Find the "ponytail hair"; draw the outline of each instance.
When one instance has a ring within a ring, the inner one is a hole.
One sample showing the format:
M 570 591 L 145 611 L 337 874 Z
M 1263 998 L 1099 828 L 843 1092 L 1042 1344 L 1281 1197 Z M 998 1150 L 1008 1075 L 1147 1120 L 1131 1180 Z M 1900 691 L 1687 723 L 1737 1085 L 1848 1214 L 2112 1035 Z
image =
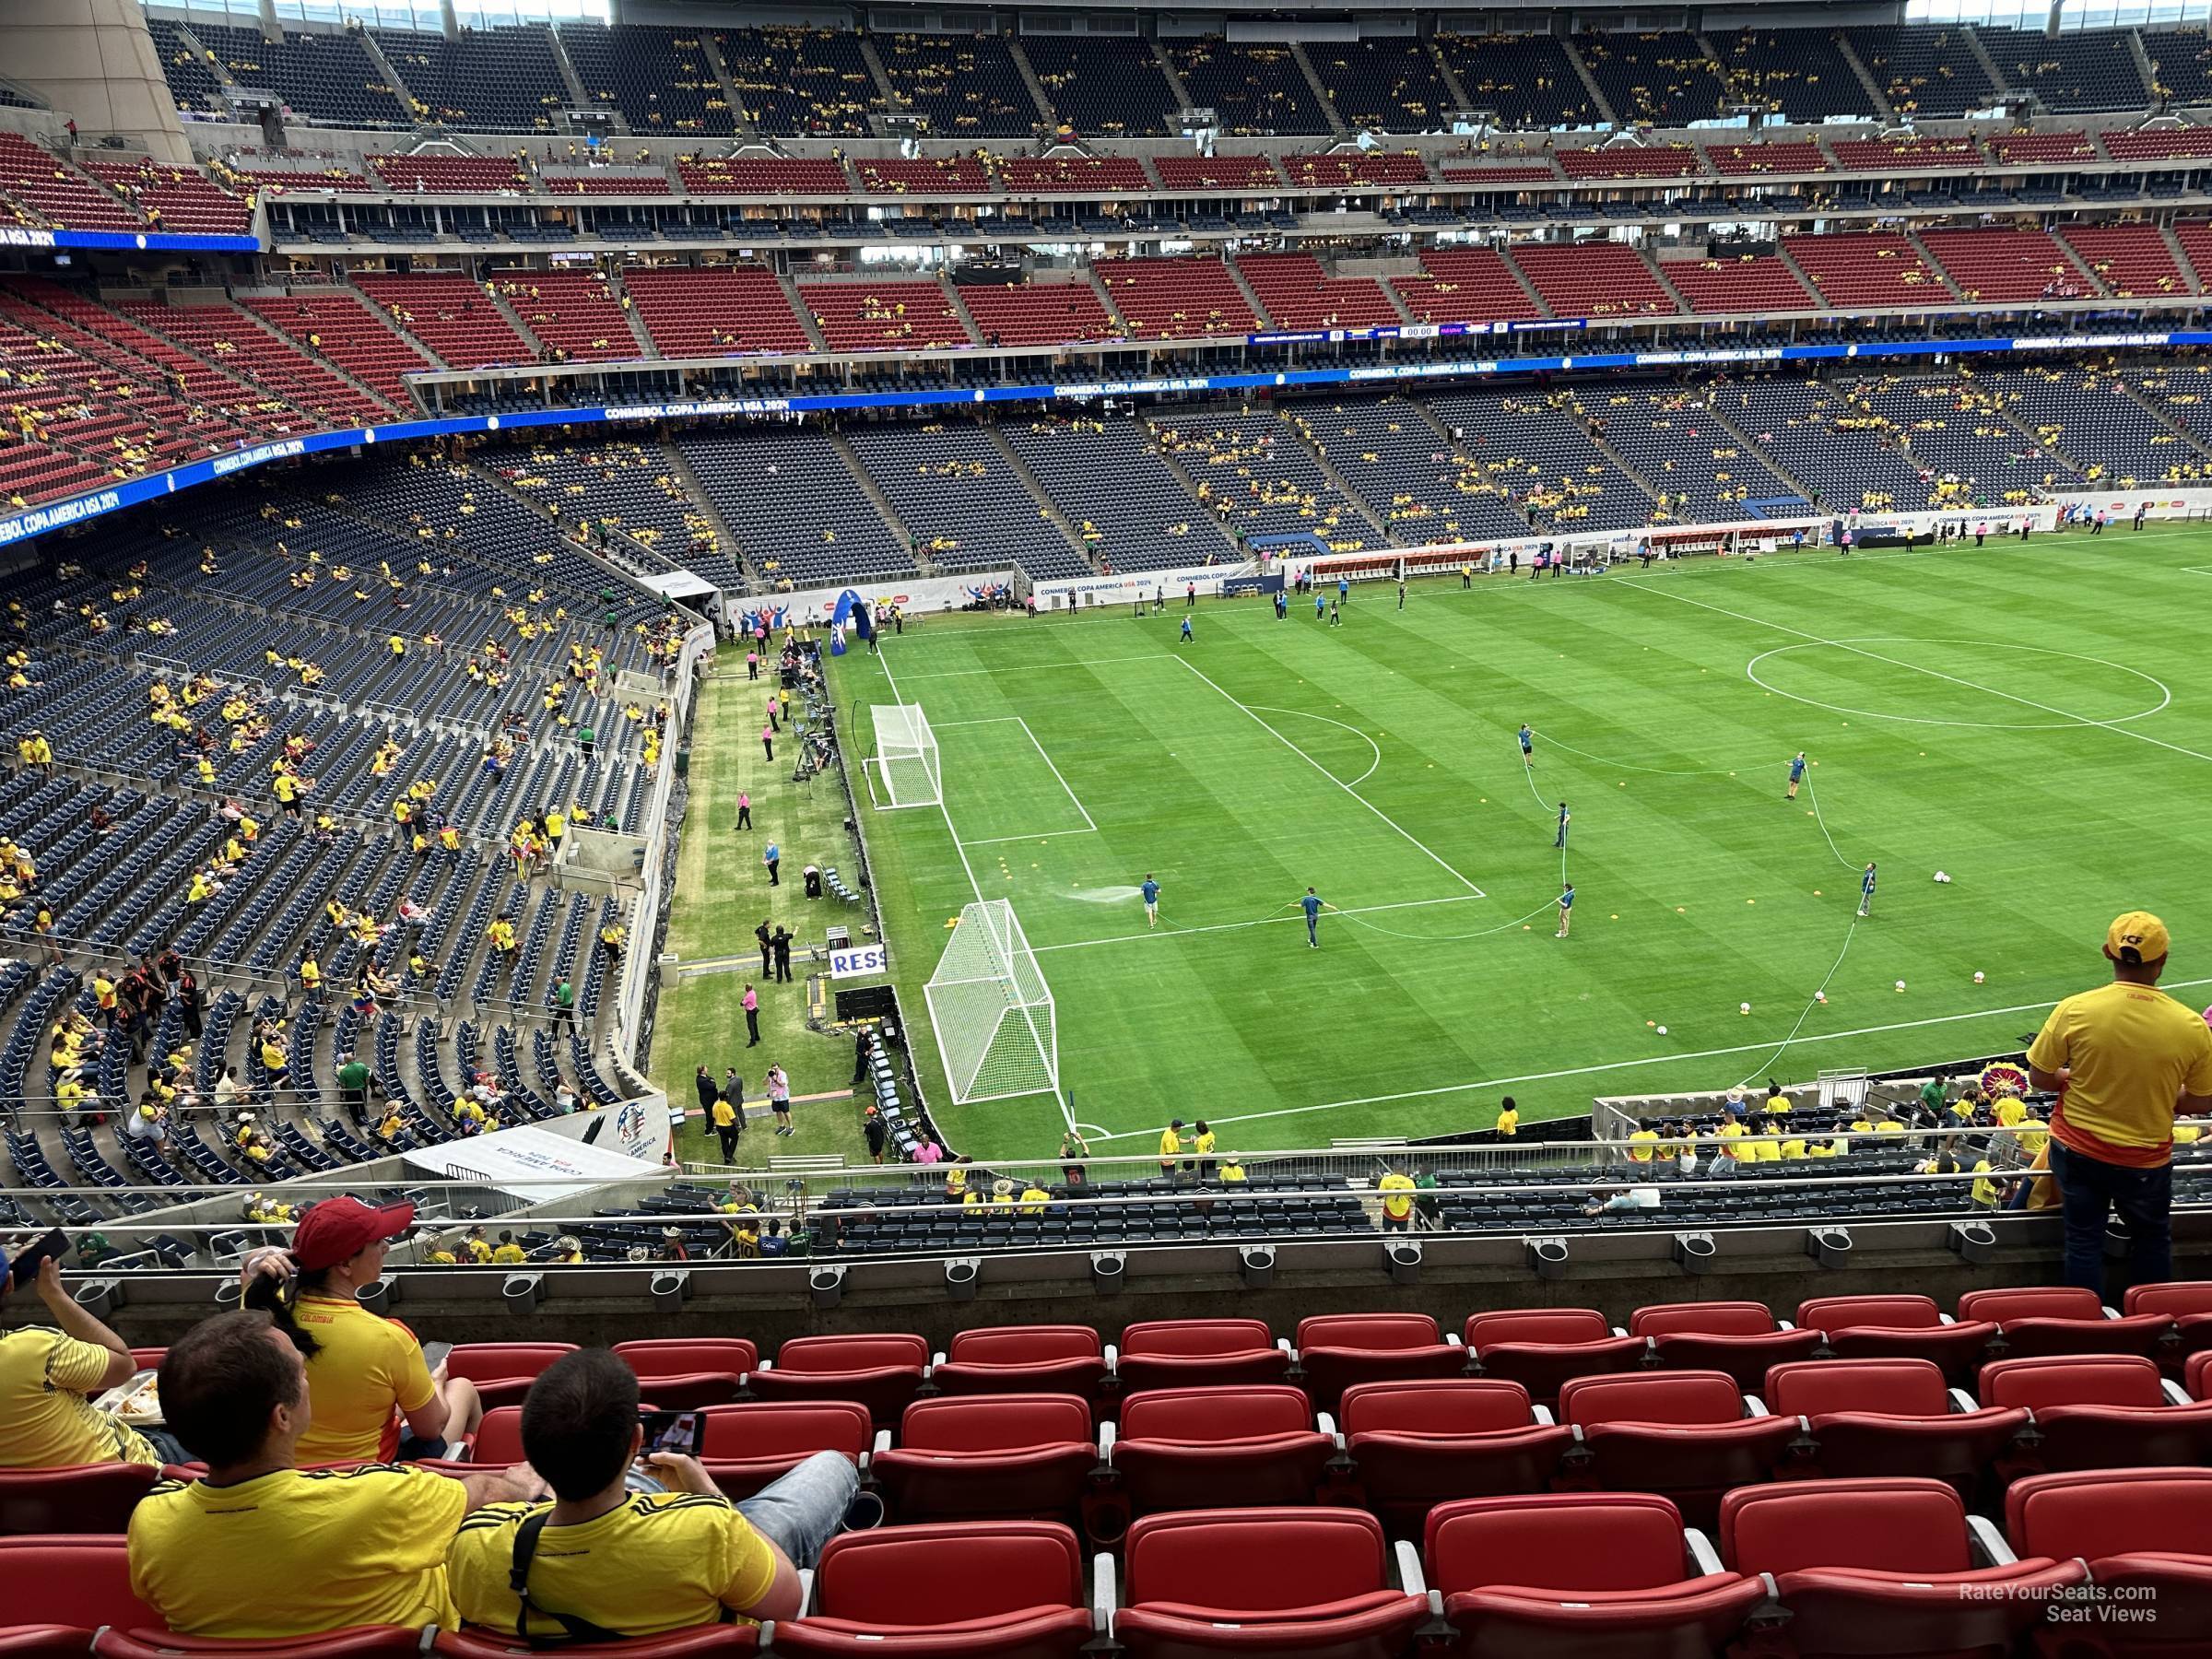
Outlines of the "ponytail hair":
M 242 1308 L 267 1312 L 273 1324 L 305 1360 L 312 1360 L 323 1347 L 318 1339 L 297 1323 L 296 1305 L 299 1295 L 324 1289 L 327 1270 L 277 1277 L 255 1274 L 247 1281 L 241 1298 Z

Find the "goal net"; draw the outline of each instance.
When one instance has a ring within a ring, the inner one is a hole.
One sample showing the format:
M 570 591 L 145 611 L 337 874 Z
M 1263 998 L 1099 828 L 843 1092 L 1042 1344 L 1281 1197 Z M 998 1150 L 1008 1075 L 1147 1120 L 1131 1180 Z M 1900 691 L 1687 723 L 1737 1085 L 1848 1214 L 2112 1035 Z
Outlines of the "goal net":
M 942 803 L 938 745 L 919 705 L 876 705 L 871 710 L 877 746 L 874 764 L 892 807 L 934 806 Z
M 932 1023 L 944 1061 L 952 1100 L 958 1104 L 1059 1089 L 1054 1011 L 1052 995 L 1008 900 L 993 899 L 965 905 L 946 950 L 924 990 Z

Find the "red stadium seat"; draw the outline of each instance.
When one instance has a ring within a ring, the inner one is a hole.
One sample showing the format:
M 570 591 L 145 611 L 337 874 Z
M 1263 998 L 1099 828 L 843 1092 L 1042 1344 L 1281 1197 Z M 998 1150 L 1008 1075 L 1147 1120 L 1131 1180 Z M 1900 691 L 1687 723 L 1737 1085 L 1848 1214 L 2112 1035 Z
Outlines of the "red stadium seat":
M 1760 1395 L 1771 1412 L 1806 1420 L 1810 1442 L 1783 1473 L 1844 1477 L 1911 1475 L 1945 1480 L 1964 1497 L 1972 1497 L 1992 1465 L 2028 1424 L 2028 1412 L 2017 1407 L 1959 1410 L 1935 1361 L 1918 1359 L 1795 1361 L 1771 1369 Z
M 410 1659 L 420 1654 L 425 1632 L 415 1627 L 363 1626 L 305 1637 L 231 1641 L 182 1635 L 155 1627 L 100 1632 L 94 1644 L 94 1653 L 104 1659 L 177 1659 L 181 1655 L 200 1659 Z
M 677 1338 L 640 1340 L 618 1344 L 612 1351 L 629 1365 L 641 1379 L 644 1397 L 659 1409 L 686 1410 L 732 1402 L 739 1396 L 745 1378 L 759 1363 L 755 1345 L 746 1338 Z
M 1319 1410 L 1334 1411 L 1344 1388 L 1364 1382 L 1444 1377 L 1464 1374 L 1466 1354 L 1457 1341 L 1441 1337 L 1435 1319 L 1426 1314 L 1371 1313 L 1310 1316 L 1300 1321 L 1294 1342 L 1305 1390 Z
M 2173 1322 L 2181 1353 L 2187 1355 L 2212 1349 L 2212 1279 L 2134 1286 L 2126 1291 L 2122 1312 L 2127 1315 L 2163 1314 Z
M 558 1359 L 577 1349 L 575 1344 L 545 1342 L 458 1344 L 450 1352 L 444 1366 L 449 1376 L 474 1382 L 486 1411 L 503 1406 L 519 1406 L 537 1376 Z
M 1125 1327 L 1119 1347 L 1117 1371 L 1124 1392 L 1177 1387 L 1281 1382 L 1290 1368 L 1288 1347 L 1278 1345 L 1264 1321 L 1250 1319 L 1145 1321 Z
M 2212 1399 L 2212 1349 L 2189 1356 L 2184 1368 L 2184 1387 L 2191 1396 L 2199 1400 Z
M 584 1659 L 687 1659 L 750 1654 L 759 1651 L 760 1628 L 748 1624 L 712 1624 L 653 1636 L 611 1642 L 561 1643 L 559 1650 L 563 1655 L 582 1655 Z M 534 1649 L 524 1641 L 468 1629 L 458 1632 L 441 1632 L 430 1651 L 445 1659 L 522 1659 L 545 1648 Z
M 2018 1473 L 2201 1465 L 2212 1460 L 2212 1403 L 2186 1403 L 2173 1398 L 2155 1362 L 2139 1355 L 2063 1355 L 1995 1361 L 1983 1368 L 1981 1395 L 1994 1406 L 2024 1408 L 2032 1414 L 2034 1430 L 2021 1453 Z
M 1297 1513 L 1261 1510 L 1205 1511 L 1145 1517 L 1133 1524 L 1124 1547 L 1124 1609 L 1112 1618 L 1113 1635 L 1130 1659 L 1193 1659 L 1208 1654 L 1297 1655 L 1297 1659 L 1396 1659 L 1428 1613 L 1426 1596 L 1392 1586 L 1390 1554 L 1380 1522 L 1362 1511 L 1324 1509 Z
M 456 1344 L 450 1351 L 444 1365 L 449 1375 L 479 1382 L 517 1377 L 535 1378 L 558 1359 L 577 1350 L 575 1344 L 550 1342 Z
M 870 1466 L 893 1515 L 900 1521 L 1058 1518 L 1074 1515 L 1099 1459 L 1089 1405 L 1078 1395 L 1034 1394 L 939 1397 L 914 1401 L 903 1413 L 896 1449 L 877 1448 Z
M 743 1378 L 725 1373 L 709 1372 L 659 1376 L 641 1380 L 641 1404 L 661 1410 L 679 1411 L 695 1410 L 736 1403 L 744 1392 Z
M 778 1653 L 910 1659 L 1071 1659 L 1102 1631 L 1083 1602 L 1083 1559 L 1073 1531 L 1061 1524 L 1015 1521 L 889 1527 L 839 1535 L 825 1547 L 817 1569 L 810 1608 L 798 1619 L 776 1624 L 773 1645 Z
M 1519 1382 L 1536 1403 L 1547 1406 L 1556 1401 L 1559 1386 L 1571 1378 L 1635 1370 L 1649 1353 L 1647 1340 L 1617 1334 L 1598 1311 L 1587 1309 L 1505 1310 L 1471 1315 L 1464 1326 L 1463 1340 L 1480 1375 Z
M 1794 1418 L 1746 1415 L 1745 1403 L 1733 1378 L 1716 1371 L 1582 1378 L 1561 1387 L 1559 1418 L 1577 1430 L 1578 1443 L 1565 1457 L 1563 1479 L 1571 1487 L 1661 1493 L 1672 1499 L 1692 1525 L 1710 1525 L 1723 1493 L 1735 1487 L 1770 1480 L 1799 1431 Z
M 1993 1320 L 1999 1327 L 1998 1353 L 2006 1358 L 2088 1353 L 2136 1353 L 2156 1358 L 2172 1332 L 2172 1320 L 2163 1313 L 2147 1313 L 2120 1318 L 2109 1317 L 2095 1291 L 2071 1287 L 2013 1287 L 1966 1292 L 1959 1300 L 1959 1320 Z
M 717 1373 L 743 1376 L 753 1371 L 758 1365 L 758 1348 L 751 1340 L 740 1337 L 688 1337 L 631 1340 L 616 1345 L 611 1352 L 627 1362 L 641 1380 L 665 1376 Z
M 44 1469 L 0 1468 L 0 1535 L 65 1534 L 121 1535 L 127 1530 L 131 1511 L 161 1477 L 161 1471 L 148 1465 L 109 1464 Z
M 2159 1467 L 2118 1473 L 2072 1472 L 2035 1476 L 2014 1483 L 2006 1491 L 2006 1530 L 2016 1547 L 2038 1556 L 2087 1558 L 2091 1576 L 2111 1607 L 2136 1609 L 2143 1622 L 2131 1626 L 2112 1618 L 2092 1627 L 2100 1659 L 2176 1659 L 2203 1653 L 2206 1633 L 2212 1630 L 2212 1469 Z
M 1422 1518 L 1433 1505 L 1451 1498 L 1545 1490 L 1572 1437 L 1572 1430 L 1540 1418 L 1519 1383 L 1489 1379 L 1442 1379 L 1361 1383 L 1346 1390 L 1340 1406 L 1349 1475 L 1363 1505 L 1381 1516 L 1396 1535 L 1418 1535 Z
M 875 1427 L 867 1408 L 855 1401 L 794 1400 L 743 1403 L 701 1410 L 701 1462 L 722 1492 L 735 1500 L 752 1496 L 818 1452 L 835 1451 L 865 1465 Z
M 1724 1565 L 1740 1573 L 1772 1575 L 1777 1598 L 1788 1614 L 1786 1645 L 1802 1659 L 1847 1654 L 1906 1656 L 2008 1653 L 2040 1622 L 2056 1593 L 2088 1579 L 2083 1563 L 2034 1557 L 2019 1561 L 1985 1521 L 1970 1521 L 1959 1494 L 1944 1482 L 1904 1477 L 1789 1483 L 1731 1491 L 1722 1506 L 1720 1550 Z
M 1018 1393 L 1023 1394 L 1075 1394 L 1096 1402 L 1105 1394 L 1110 1369 L 1102 1341 L 1095 1329 L 1082 1324 L 972 1328 L 956 1333 L 947 1352 L 938 1357 L 931 1371 L 931 1382 L 945 1394 Z
M 1766 1596 L 1759 1580 L 1721 1571 L 1707 1545 L 1688 1537 L 1673 1503 L 1653 1494 L 1547 1493 L 1513 1497 L 1476 1498 L 1439 1505 L 1427 1519 L 1423 1555 L 1428 1586 L 1438 1594 L 1458 1641 L 1449 1651 L 1487 1659 L 1576 1659 L 1588 1654 L 1670 1656 L 1716 1653 Z
M 526 1461 L 521 1435 L 522 1406 L 515 1405 L 499 1406 L 487 1411 L 473 1438 L 471 1461 L 478 1465 L 500 1466 Z
M 1918 1358 L 1931 1360 L 1941 1368 L 1947 1386 L 1969 1386 L 1998 1330 L 1992 1321 L 1952 1323 L 1929 1297 L 1908 1294 L 1874 1294 L 1812 1299 L 1799 1304 L 1795 1324 L 1801 1328 L 1822 1331 L 1830 1352 L 1841 1359 Z
M 1765 1304 L 1744 1300 L 1656 1305 L 1639 1309 L 1630 1316 L 1630 1335 L 1651 1338 L 1653 1357 L 1667 1369 L 1724 1371 L 1735 1379 L 1741 1391 L 1756 1391 L 1771 1365 L 1810 1358 L 1822 1345 L 1818 1330 L 1783 1329 Z
M 18 1625 L 0 1625 L 0 1659 L 89 1659 L 96 1631 L 75 1626 L 22 1624 Z
M 1314 1430 L 1312 1410 L 1303 1392 L 1285 1385 L 1155 1390 L 1127 1396 L 1123 1403 L 1120 1430 L 1107 1459 L 1126 1513 L 1135 1515 L 1218 1505 L 1310 1505 L 1335 1444 L 1334 1434 Z
M 772 1367 L 765 1361 L 749 1378 L 754 1394 L 768 1399 L 850 1399 L 867 1405 L 878 1427 L 889 1427 L 921 1386 L 931 1353 L 924 1337 L 903 1334 L 802 1336 L 782 1343 Z
M 0 1536 L 0 1583 L 7 1586 L 0 1608 L 0 1653 L 29 1659 L 33 1655 L 88 1655 L 95 1632 L 102 1628 L 158 1625 L 159 1617 L 131 1592 L 125 1540 L 120 1535 L 29 1535 Z

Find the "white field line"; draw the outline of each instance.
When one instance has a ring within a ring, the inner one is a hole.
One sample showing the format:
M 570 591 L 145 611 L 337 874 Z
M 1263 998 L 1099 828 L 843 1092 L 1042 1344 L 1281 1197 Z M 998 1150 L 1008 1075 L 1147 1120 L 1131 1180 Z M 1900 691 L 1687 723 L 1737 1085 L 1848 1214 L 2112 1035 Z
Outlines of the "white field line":
M 1382 759 L 1379 745 L 1356 727 L 1332 717 L 1298 710 L 1278 708 L 1263 705 L 1250 705 L 1255 710 L 1312 720 L 1331 724 L 1351 733 L 1369 747 L 1373 758 L 1368 770 L 1344 785 L 1347 789 L 1355 790 L 1378 770 Z
M 1617 586 L 1653 592 L 1672 600 L 1858 655 L 1991 696 L 2084 725 L 2100 728 L 2191 758 L 2212 762 L 2212 756 L 2135 730 L 2112 721 L 2100 720 L 1900 659 L 1896 659 L 1845 642 L 1637 582 L 1623 581 Z
M 948 833 L 978 903 L 983 902 L 983 896 L 954 822 L 945 803 L 941 773 L 938 806 Z M 896 700 L 902 706 L 905 701 L 888 661 L 879 653 L 874 654 L 872 660 L 880 665 Z M 1052 1092 L 1056 1105 L 1072 1130 L 1074 1121 L 1064 1096 L 1056 1087 Z M 944 1057 L 940 1052 L 940 1062 Z
M 1020 725 L 1024 733 L 1085 821 L 1085 832 L 1096 832 L 1098 826 L 1031 729 L 1023 716 L 1008 715 L 954 722 L 939 723 L 932 729 L 941 729 L 993 724 L 1016 724 Z M 1031 835 L 978 838 L 965 844 L 982 845 L 1012 841 L 1040 839 Z M 1075 833 L 1078 831 L 1067 830 L 1053 833 Z
M 1065 829 L 1012 835 L 971 839 L 961 844 L 971 847 L 1020 842 L 1031 842 L 1077 834 L 1096 833 L 1095 825 L 1088 829 Z
M 1016 674 L 1063 669 L 1086 668 L 1113 664 L 1171 659 L 1174 653 L 1157 653 L 1092 659 L 1083 658 L 953 670 L 910 673 L 909 680 L 1003 674 Z
M 1366 809 L 1477 897 L 1487 897 L 1483 889 L 1381 809 L 1335 776 L 1253 710 L 1228 691 L 1184 657 L 1177 657 L 1183 666 L 1328 780 L 1332 784 Z
M 1024 718 L 1016 715 L 1016 720 L 1078 812 L 1084 818 L 1087 829 L 1095 831 L 1098 826 Z
M 1169 926 L 1124 935 L 1031 947 L 1033 954 L 1092 947 L 1100 946 L 1247 929 L 1265 925 L 1303 922 L 1303 915 L 1278 915 L 1232 923 L 1187 927 Z M 1329 914 L 1354 915 L 1466 902 L 1488 896 L 1478 890 L 1468 894 L 1359 907 L 1332 908 Z
M 1234 1116 L 1210 1115 L 1210 1123 L 1223 1124 L 1406 1101 L 1674 1064 L 1761 1052 L 1773 1046 L 1768 1041 L 1613 1062 L 1272 1110 Z M 2054 1005 L 2046 1001 L 1867 1027 L 1796 1039 L 1795 1045 L 1830 1042 L 2010 1015 L 2043 1012 Z M 1147 1139 L 1158 1137 L 1158 1126 L 1095 1137 L 1100 1140 Z M 2173 992 L 2212 984 L 2212 977 L 2167 983 L 2163 988 Z

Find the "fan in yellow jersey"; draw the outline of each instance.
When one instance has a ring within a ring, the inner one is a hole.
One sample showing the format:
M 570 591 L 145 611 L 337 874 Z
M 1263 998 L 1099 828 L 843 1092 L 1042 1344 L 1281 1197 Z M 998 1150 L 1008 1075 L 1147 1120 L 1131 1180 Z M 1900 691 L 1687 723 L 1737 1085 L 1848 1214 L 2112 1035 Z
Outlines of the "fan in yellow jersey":
M 741 1618 L 788 1619 L 800 1608 L 799 1566 L 811 1566 L 846 1518 L 859 1488 L 854 1464 L 839 1453 L 818 1453 L 754 1498 L 734 1506 L 692 1457 L 660 1452 L 644 1459 L 647 1473 L 670 1489 L 638 1492 L 631 1472 L 643 1446 L 636 1374 L 606 1350 L 588 1349 L 563 1356 L 535 1380 L 522 1410 L 524 1453 L 557 1495 L 554 1502 L 496 1504 L 467 1519 L 452 1541 L 448 1568 L 454 1602 L 465 1622 L 525 1640 L 570 1636 L 591 1640 L 647 1636 Z M 527 1612 L 512 1584 L 519 1562 L 529 1600 Z
M 482 1414 L 475 1384 L 429 1371 L 419 1344 L 405 1326 L 372 1313 L 358 1300 L 358 1289 L 378 1281 L 391 1241 L 405 1235 L 415 1217 L 412 1204 L 374 1208 L 349 1195 L 325 1199 L 306 1210 L 288 1251 L 269 1251 L 249 1258 L 243 1269 L 246 1305 L 272 1310 L 278 1325 L 306 1355 L 308 1382 L 314 1396 L 314 1421 L 299 1441 L 299 1458 L 303 1465 L 443 1455 L 446 1443 L 473 1432 Z M 403 1445 L 402 1419 L 409 1438 Z
M 1416 1182 L 1400 1169 L 1394 1166 L 1376 1182 L 1382 1211 L 1383 1230 L 1407 1230 L 1411 1227 Z
M 53 1468 L 116 1463 L 152 1465 L 187 1460 L 182 1447 L 166 1435 L 146 1436 L 93 1406 L 91 1397 L 127 1380 L 136 1369 L 126 1344 L 102 1323 L 76 1303 L 63 1287 L 57 1260 L 50 1257 L 41 1263 L 32 1284 L 56 1327 L 17 1325 L 0 1330 L 0 1468 Z M 6 1253 L 0 1250 L 0 1302 L 12 1295 Z
M 132 1512 L 128 1535 L 130 1589 L 179 1634 L 231 1639 L 297 1637 L 368 1625 L 457 1627 L 444 1564 L 445 1551 L 465 1513 L 489 1501 L 527 1498 L 541 1488 L 526 1466 L 474 1473 L 458 1479 L 395 1465 L 306 1471 L 297 1466 L 298 1448 L 312 1429 L 313 1392 L 301 1354 L 262 1310 L 237 1310 L 201 1323 L 169 1349 L 160 1371 L 161 1400 L 171 1428 L 209 1467 L 205 1479 L 159 1483 Z
M 2103 945 L 2114 975 L 2109 983 L 2060 1001 L 2028 1050 L 2031 1086 L 2060 1096 L 2050 1118 L 2050 1171 L 2064 1202 L 2067 1284 L 2104 1290 L 2106 1218 L 2116 1206 L 2129 1234 L 2128 1281 L 2136 1285 L 2171 1278 L 2171 1161 L 2177 1117 L 2194 1117 L 2212 1108 L 2212 1034 L 2194 1010 L 2156 988 L 2171 952 L 2167 924 L 2148 912 L 2129 912 L 2113 920 Z

